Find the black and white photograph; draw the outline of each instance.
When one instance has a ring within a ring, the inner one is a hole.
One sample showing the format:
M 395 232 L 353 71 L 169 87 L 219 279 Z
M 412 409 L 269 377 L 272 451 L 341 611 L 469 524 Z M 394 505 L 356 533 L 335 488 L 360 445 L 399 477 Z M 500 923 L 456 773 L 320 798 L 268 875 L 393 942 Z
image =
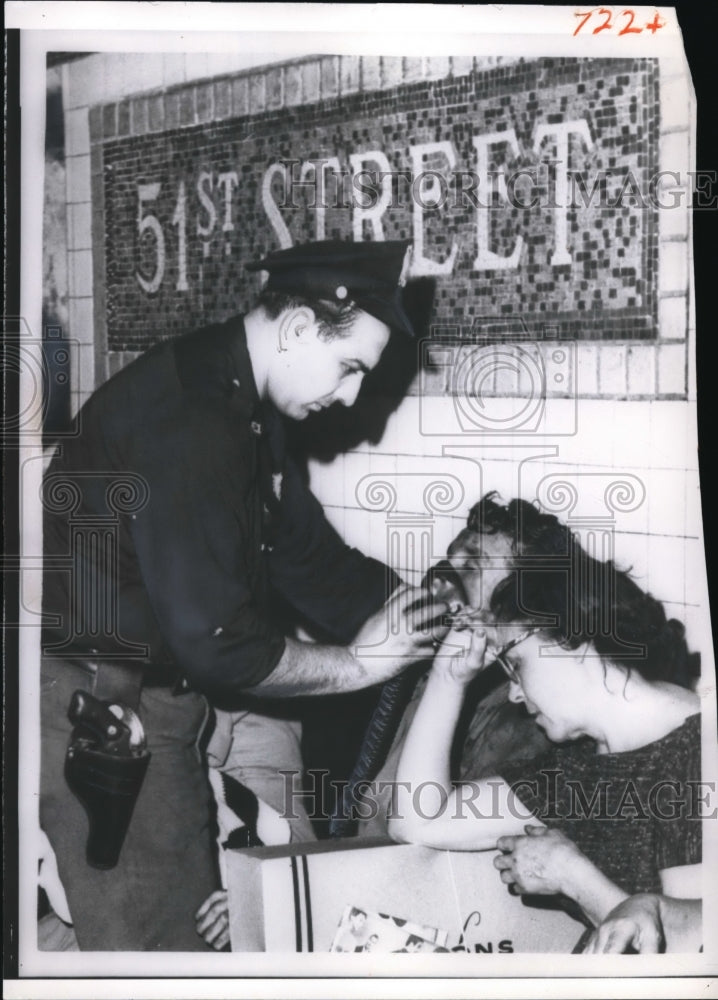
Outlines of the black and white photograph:
M 246 996 L 247 980 L 287 996 L 337 996 L 371 978 L 392 996 L 488 995 L 528 996 L 550 978 L 557 994 L 579 979 L 585 995 L 711 996 L 716 974 L 718 831 L 716 687 L 706 550 L 712 508 L 706 491 L 700 343 L 712 335 L 697 311 L 695 231 L 718 206 L 715 169 L 701 160 L 697 91 L 674 7 L 100 3 L 7 3 L 6 70 L 17 94 L 16 149 L 6 145 L 6 310 L 3 321 L 5 400 L 5 482 L 15 483 L 3 562 L 18 598 L 5 606 L 5 726 L 5 801 L 18 802 L 5 868 L 16 898 L 5 914 L 9 997 L 114 996 L 131 979 L 134 997 L 154 996 L 159 981 L 175 981 L 178 996 Z
M 386 914 L 368 913 L 360 908 L 349 905 L 344 912 L 329 951 L 349 953 L 370 953 L 375 952 L 396 953 L 447 952 L 448 933 L 437 928 L 414 924 L 402 918 Z

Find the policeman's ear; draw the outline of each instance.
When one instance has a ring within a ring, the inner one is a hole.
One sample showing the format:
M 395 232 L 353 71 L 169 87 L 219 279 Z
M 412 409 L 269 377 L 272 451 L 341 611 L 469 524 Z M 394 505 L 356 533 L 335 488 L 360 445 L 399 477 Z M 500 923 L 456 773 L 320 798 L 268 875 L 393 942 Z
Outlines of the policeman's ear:
M 283 317 L 280 329 L 280 343 L 282 349 L 287 349 L 296 343 L 306 342 L 318 333 L 316 316 L 313 310 L 307 306 L 301 306 L 287 311 Z

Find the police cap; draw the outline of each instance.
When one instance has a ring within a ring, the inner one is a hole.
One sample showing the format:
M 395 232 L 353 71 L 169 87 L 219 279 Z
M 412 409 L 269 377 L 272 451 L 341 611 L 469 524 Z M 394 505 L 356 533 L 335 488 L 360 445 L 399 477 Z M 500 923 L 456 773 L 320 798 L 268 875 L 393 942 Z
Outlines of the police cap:
M 333 301 L 339 304 L 353 302 L 361 309 L 393 328 L 412 336 L 415 332 L 402 304 L 402 289 L 409 271 L 411 252 L 411 241 L 355 242 L 336 240 L 326 240 L 296 246 L 271 253 L 261 261 L 247 265 L 249 271 L 264 270 L 268 272 L 265 290 Z

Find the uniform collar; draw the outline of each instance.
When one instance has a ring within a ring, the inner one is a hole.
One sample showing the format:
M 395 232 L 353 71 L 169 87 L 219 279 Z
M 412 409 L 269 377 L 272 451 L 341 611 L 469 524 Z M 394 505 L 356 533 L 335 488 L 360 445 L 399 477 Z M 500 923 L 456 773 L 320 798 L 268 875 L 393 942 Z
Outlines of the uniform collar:
M 232 380 L 240 411 L 251 420 L 255 432 L 261 434 L 268 433 L 274 451 L 278 454 L 283 451 L 284 434 L 279 413 L 270 401 L 260 399 L 249 354 L 243 317 L 239 317 L 238 328 L 230 341 L 230 353 L 234 370 Z
M 259 414 L 261 405 L 247 344 L 244 320 L 241 315 L 237 320 L 237 324 L 229 343 L 229 347 L 233 370 L 232 381 L 236 394 L 236 398 L 243 413 L 250 418 L 255 418 Z

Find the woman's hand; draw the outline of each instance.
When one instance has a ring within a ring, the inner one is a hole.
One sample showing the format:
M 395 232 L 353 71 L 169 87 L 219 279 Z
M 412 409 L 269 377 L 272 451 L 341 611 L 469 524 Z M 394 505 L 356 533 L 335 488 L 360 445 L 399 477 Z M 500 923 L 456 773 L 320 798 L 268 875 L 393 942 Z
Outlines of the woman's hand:
M 494 865 L 500 872 L 502 881 L 520 893 L 535 894 L 555 894 L 565 892 L 571 881 L 571 870 L 586 857 L 568 837 L 557 829 L 528 825 L 524 828 L 527 836 L 504 836 L 498 840 L 497 847 L 502 853 L 494 858 Z
M 702 913 L 702 900 L 698 898 L 676 898 L 662 894 L 642 893 L 624 899 L 608 913 L 598 925 L 585 946 L 584 952 L 589 954 L 634 952 L 638 954 L 699 952 L 703 942 Z
M 479 625 L 478 619 L 467 618 L 467 626 L 452 628 L 436 651 L 433 663 L 433 673 L 466 686 L 484 667 L 487 639 L 486 630 Z
M 226 890 L 217 890 L 207 898 L 195 915 L 197 933 L 211 946 L 216 950 L 221 950 L 230 944 L 228 895 Z
M 636 953 L 657 953 L 665 951 L 665 939 L 660 906 L 660 899 L 658 895 L 645 893 L 629 897 L 614 908 L 592 933 L 582 952 L 591 954 L 610 953 L 626 953 L 629 949 Z

